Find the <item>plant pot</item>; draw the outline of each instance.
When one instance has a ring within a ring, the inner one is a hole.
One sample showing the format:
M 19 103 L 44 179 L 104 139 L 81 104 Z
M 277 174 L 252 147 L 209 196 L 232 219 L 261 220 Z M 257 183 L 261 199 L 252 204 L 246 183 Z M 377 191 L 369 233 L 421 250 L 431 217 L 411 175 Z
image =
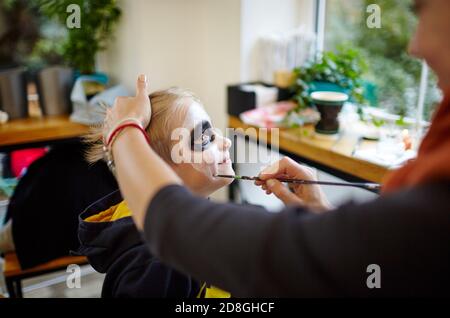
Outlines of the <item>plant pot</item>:
M 319 112 L 321 117 L 320 121 L 316 124 L 315 129 L 316 133 L 331 135 L 338 133 L 339 127 L 338 115 L 342 108 L 342 107 L 349 97 L 347 94 L 339 92 L 321 91 L 317 91 L 310 94 L 313 103 Z
M 28 116 L 28 106 L 27 83 L 25 68 L 19 67 L 0 71 L 0 109 L 6 112 L 10 119 L 24 118 Z
M 36 79 L 41 108 L 43 112 L 45 116 L 69 114 L 71 110 L 70 94 L 73 84 L 74 75 L 72 68 L 57 66 L 53 66 L 44 69 L 39 72 Z
M 337 84 L 326 81 L 314 81 L 309 83 L 309 87 L 308 92 L 310 94 L 317 91 L 337 92 L 344 93 L 348 95 L 350 94 L 350 90 L 349 89 L 345 89 L 338 85 Z

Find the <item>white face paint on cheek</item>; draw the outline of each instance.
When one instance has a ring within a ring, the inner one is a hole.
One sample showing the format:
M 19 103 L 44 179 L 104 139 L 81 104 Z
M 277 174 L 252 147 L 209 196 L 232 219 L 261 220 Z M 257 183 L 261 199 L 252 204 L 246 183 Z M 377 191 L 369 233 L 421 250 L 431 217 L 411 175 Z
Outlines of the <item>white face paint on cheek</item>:
M 230 163 L 224 163 L 224 160 L 230 155 L 219 149 L 219 143 L 217 141 L 213 141 L 206 146 L 201 151 L 200 149 L 193 151 L 190 141 L 182 146 L 189 153 L 191 166 L 196 170 L 205 178 L 203 181 L 205 186 L 210 186 L 215 188 L 214 191 L 221 187 L 225 186 L 232 182 L 232 179 L 215 178 L 216 175 L 221 174 L 235 174 Z M 192 102 L 182 125 L 192 133 L 192 129 L 204 121 L 211 122 L 210 118 L 201 105 L 195 102 Z M 199 136 L 196 136 L 197 141 Z
M 217 167 L 218 155 L 219 151 L 213 142 L 202 151 L 199 149 L 194 152 L 191 148 L 191 144 L 187 145 L 191 154 L 191 163 L 192 167 L 204 175 L 210 178 L 217 174 Z M 183 127 L 186 127 L 190 132 L 194 127 L 198 127 L 198 125 L 205 121 L 210 122 L 210 118 L 206 112 L 200 104 L 194 101 L 193 101 L 190 106 L 183 124 Z M 195 136 L 196 140 L 202 136 Z M 198 129 L 195 133 L 199 133 Z
M 216 145 L 211 145 L 209 148 L 204 150 L 205 151 L 195 153 L 195 155 L 201 155 L 201 162 L 197 161 L 192 164 L 193 168 L 204 174 L 209 177 L 215 176 L 218 172 L 217 166 L 218 166 L 219 155 L 218 150 Z

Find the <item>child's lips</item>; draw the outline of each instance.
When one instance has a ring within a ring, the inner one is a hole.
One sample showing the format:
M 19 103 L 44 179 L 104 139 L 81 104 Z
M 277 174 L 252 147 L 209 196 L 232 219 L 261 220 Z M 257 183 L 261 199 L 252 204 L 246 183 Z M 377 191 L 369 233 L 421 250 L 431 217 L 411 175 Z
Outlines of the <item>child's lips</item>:
M 218 164 L 227 164 L 231 163 L 231 159 L 229 157 L 226 157 L 222 160 L 223 161 Z

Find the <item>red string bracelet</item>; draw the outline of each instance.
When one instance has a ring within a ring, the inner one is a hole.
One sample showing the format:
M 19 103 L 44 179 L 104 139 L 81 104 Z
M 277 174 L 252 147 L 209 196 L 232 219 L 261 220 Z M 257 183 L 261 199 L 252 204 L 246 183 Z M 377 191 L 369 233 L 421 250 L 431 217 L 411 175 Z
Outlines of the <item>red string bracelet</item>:
M 135 123 L 124 123 L 115 128 L 111 134 L 110 135 L 108 140 L 107 141 L 106 146 L 109 147 L 111 146 L 111 143 L 120 131 L 127 127 L 133 127 L 139 129 L 143 134 L 148 144 L 150 144 L 150 140 L 147 134 L 143 128 L 139 125 Z

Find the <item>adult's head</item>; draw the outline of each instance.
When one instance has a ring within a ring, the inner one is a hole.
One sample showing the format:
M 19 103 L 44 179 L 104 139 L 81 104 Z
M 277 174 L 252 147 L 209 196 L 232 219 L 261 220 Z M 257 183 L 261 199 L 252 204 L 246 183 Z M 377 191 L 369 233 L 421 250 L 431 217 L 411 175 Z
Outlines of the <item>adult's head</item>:
M 444 90 L 450 88 L 450 43 L 449 39 L 450 33 L 450 0 L 414 0 L 413 7 L 419 19 L 418 25 L 414 37 L 410 40 L 409 53 L 417 57 L 424 59 L 437 75 L 440 88 Z

